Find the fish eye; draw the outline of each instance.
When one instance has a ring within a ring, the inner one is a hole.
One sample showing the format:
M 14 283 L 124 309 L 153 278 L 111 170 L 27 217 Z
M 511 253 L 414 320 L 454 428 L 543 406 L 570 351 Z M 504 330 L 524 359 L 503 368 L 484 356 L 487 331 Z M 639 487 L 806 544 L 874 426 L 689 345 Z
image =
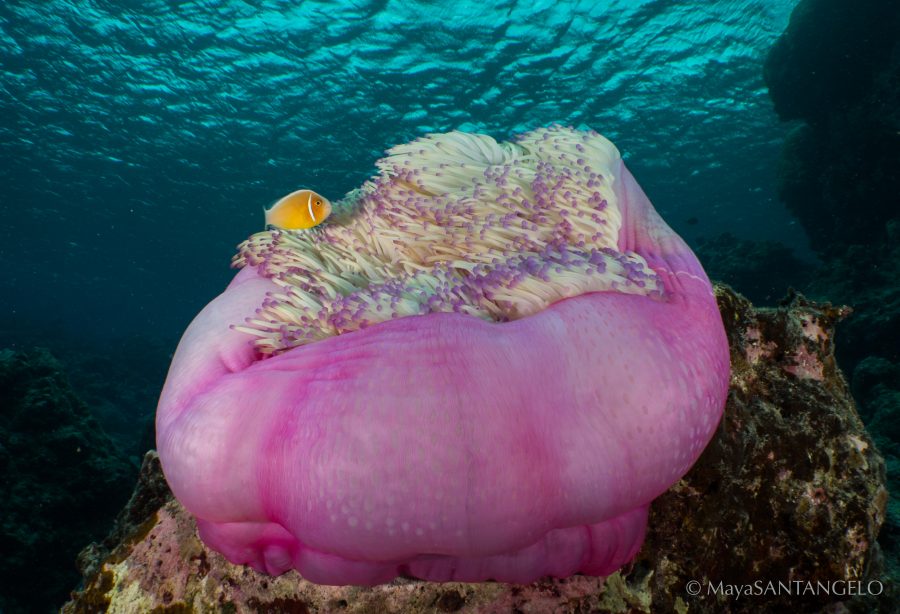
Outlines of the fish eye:
M 316 203 L 316 205 L 320 205 L 322 204 L 321 200 L 317 200 Z

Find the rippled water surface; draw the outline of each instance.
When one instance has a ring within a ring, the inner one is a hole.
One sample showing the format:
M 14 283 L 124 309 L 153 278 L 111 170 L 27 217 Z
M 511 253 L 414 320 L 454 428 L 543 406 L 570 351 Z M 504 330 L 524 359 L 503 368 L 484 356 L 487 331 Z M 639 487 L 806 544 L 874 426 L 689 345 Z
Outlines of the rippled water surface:
M 143 330 L 176 336 L 198 309 L 227 283 L 233 246 L 262 225 L 261 208 L 289 190 L 308 185 L 335 199 L 368 177 L 384 148 L 429 132 L 461 129 L 486 132 L 498 138 L 553 122 L 593 127 L 613 140 L 664 217 L 690 241 L 728 231 L 745 237 L 782 240 L 802 249 L 804 238 L 774 196 L 774 168 L 785 127 L 777 123 L 761 76 L 764 54 L 787 24 L 793 0 L 546 2 L 123 2 L 7 1 L 0 6 L 0 197 L 3 209 L 0 292 L 9 321 L 62 319 L 67 327 L 102 336 Z

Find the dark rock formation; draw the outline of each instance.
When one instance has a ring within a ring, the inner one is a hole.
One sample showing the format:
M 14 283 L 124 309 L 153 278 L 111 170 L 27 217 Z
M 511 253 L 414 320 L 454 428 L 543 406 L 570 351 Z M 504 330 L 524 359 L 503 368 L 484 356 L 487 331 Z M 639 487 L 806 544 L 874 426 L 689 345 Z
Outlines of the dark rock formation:
M 860 362 L 854 371 L 852 380 L 854 395 L 858 400 L 861 412 L 876 443 L 885 456 L 889 486 L 895 488 L 900 482 L 900 361 L 893 361 L 875 356 L 869 356 Z M 900 551 L 900 503 L 895 496 L 889 501 L 887 520 L 880 534 L 879 541 L 888 555 L 885 562 L 892 578 L 900 578 L 900 562 L 896 556 Z
M 64 366 L 68 381 L 107 435 L 115 441 L 119 448 L 138 464 L 146 451 L 155 447 L 153 428 L 153 417 L 156 403 L 177 343 L 180 333 L 168 337 L 156 332 L 139 335 L 133 334 L 120 336 L 111 331 L 107 337 L 97 338 L 65 326 L 62 322 L 44 321 L 36 322 L 30 318 L 13 316 L 0 330 L 0 347 L 27 351 L 35 347 L 45 348 Z
M 854 312 L 843 325 L 836 352 L 842 368 L 853 374 L 853 385 L 864 419 L 886 456 L 890 490 L 900 489 L 900 431 L 896 417 L 900 417 L 900 288 L 900 66 L 900 4 L 894 0 L 865 0 L 849 3 L 838 0 L 802 0 L 795 9 L 789 26 L 766 58 L 765 78 L 780 118 L 804 122 L 793 130 L 783 148 L 778 191 L 789 209 L 799 218 L 824 263 L 805 291 L 810 296 L 852 305 Z M 883 541 L 888 568 L 900 570 L 900 506 L 890 505 Z
M 95 559 L 84 586 L 62 610 L 69 613 L 105 611 L 254 612 L 737 612 L 892 611 L 893 588 L 880 584 L 880 560 L 875 540 L 887 510 L 884 464 L 857 415 L 845 381 L 833 358 L 833 327 L 847 310 L 813 304 L 796 295 L 780 309 L 757 309 L 725 286 L 717 293 L 731 344 L 733 377 L 725 416 L 712 443 L 688 475 L 652 504 L 647 542 L 634 563 L 604 580 L 578 576 L 563 580 L 548 579 L 524 587 L 499 583 L 438 584 L 407 580 L 373 588 L 316 586 L 292 572 L 275 579 L 231 564 L 199 542 L 193 520 L 175 500 L 168 500 L 100 562 Z M 147 458 L 142 484 L 153 484 L 154 496 L 136 495 L 131 501 L 161 502 L 159 477 L 152 455 Z M 827 594 L 815 583 L 842 582 L 828 585 L 845 595 Z M 152 505 L 143 505 L 130 524 L 137 525 Z M 881 595 L 849 596 L 845 593 L 868 591 Z
M 58 357 L 64 362 L 72 384 L 105 430 L 121 449 L 138 462 L 147 450 L 155 447 L 155 441 L 146 437 L 146 424 L 152 429 L 153 413 L 177 340 L 165 340 L 147 335 L 100 340 L 90 347 L 70 348 Z
M 858 0 L 850 6 L 843 0 L 801 0 L 793 11 L 789 26 L 770 51 L 764 67 L 764 74 L 777 112 L 782 119 L 803 119 L 815 124 L 836 110 L 845 109 L 860 102 L 873 87 L 881 72 L 891 61 L 891 51 L 898 42 L 897 34 L 900 27 L 896 2 L 889 0 Z
M 900 4 L 893 0 L 860 0 L 851 4 L 841 0 L 802 0 L 792 14 L 790 25 L 771 50 L 765 65 L 765 79 L 780 118 L 802 120 L 806 123 L 793 131 L 784 147 L 780 175 L 780 193 L 788 208 L 800 219 L 808 233 L 813 247 L 825 256 L 842 252 L 848 244 L 871 244 L 884 239 L 886 221 L 899 215 L 896 196 L 900 193 L 900 15 Z
M 900 220 L 889 225 L 888 241 L 880 244 L 852 246 L 842 253 L 831 256 L 806 289 L 808 294 L 817 298 L 830 297 L 853 306 L 853 313 L 842 326 L 842 335 L 838 337 L 837 353 L 841 366 L 853 374 L 859 362 L 870 355 L 894 362 L 900 361 Z
M 116 510 L 127 498 L 135 470 L 101 429 L 84 404 L 75 396 L 58 362 L 46 351 L 17 352 L 2 349 L 0 356 L 0 525 L 0 612 L 48 612 L 64 600 L 78 576 L 72 559 L 87 541 L 103 536 Z
M 723 233 L 711 238 L 701 238 L 695 250 L 710 278 L 730 285 L 757 305 L 773 305 L 786 294 L 789 288 L 799 288 L 808 282 L 815 266 L 797 258 L 790 247 L 777 242 L 741 239 L 729 233 Z

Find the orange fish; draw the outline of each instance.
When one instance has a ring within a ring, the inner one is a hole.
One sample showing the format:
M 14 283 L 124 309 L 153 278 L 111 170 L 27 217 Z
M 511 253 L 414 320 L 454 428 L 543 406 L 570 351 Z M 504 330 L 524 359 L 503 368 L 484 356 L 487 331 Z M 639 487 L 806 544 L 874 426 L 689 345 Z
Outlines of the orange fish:
M 279 228 L 291 230 L 312 228 L 322 223 L 332 213 L 332 205 L 328 200 L 312 190 L 302 189 L 293 192 L 276 201 L 270 209 L 265 210 L 265 223 Z

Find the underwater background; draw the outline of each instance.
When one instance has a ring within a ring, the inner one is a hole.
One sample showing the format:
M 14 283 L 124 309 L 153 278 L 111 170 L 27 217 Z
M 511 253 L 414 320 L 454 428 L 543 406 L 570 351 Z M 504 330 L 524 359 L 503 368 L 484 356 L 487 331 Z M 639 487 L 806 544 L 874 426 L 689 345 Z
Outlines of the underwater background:
M 596 130 L 613 141 L 660 214 L 696 250 L 712 279 L 730 284 L 758 304 L 774 305 L 793 287 L 817 299 L 853 305 L 856 313 L 838 328 L 838 359 L 850 381 L 862 414 L 888 461 L 889 478 L 897 479 L 900 395 L 899 251 L 900 11 L 893 1 L 867 0 L 856 2 L 771 0 L 442 3 L 438 2 L 215 2 L 14 0 L 0 5 L 0 242 L 0 403 L 5 424 L 0 429 L 3 576 L 0 611 L 19 611 L 35 568 L 46 569 L 46 608 L 58 607 L 78 581 L 74 560 L 79 548 L 102 536 L 131 490 L 141 454 L 153 445 L 152 416 L 172 353 L 190 319 L 229 282 L 235 245 L 263 227 L 262 209 L 293 189 L 310 187 L 335 201 L 370 177 L 383 150 L 430 132 L 475 131 L 503 139 L 553 122 Z M 881 540 L 888 557 L 896 555 L 899 517 L 893 506 Z M 49 547 L 59 553 L 55 564 L 40 552 Z

